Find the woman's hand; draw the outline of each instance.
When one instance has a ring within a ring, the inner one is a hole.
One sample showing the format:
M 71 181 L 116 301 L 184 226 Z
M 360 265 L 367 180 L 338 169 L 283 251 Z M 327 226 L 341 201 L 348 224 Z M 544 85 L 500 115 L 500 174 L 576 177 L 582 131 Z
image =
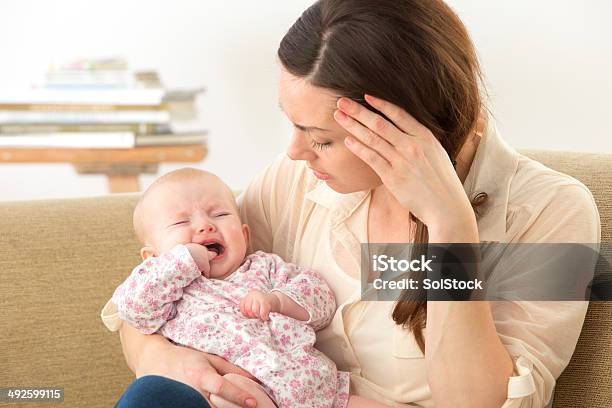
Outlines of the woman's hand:
M 453 234 L 453 239 L 471 243 L 477 233 L 475 216 L 467 196 L 446 151 L 430 131 L 400 107 L 366 94 L 366 101 L 389 118 L 392 122 L 347 98 L 340 98 L 337 103 L 338 110 L 333 113 L 336 121 L 353 136 L 345 138 L 345 143 L 349 150 L 372 168 L 381 179 L 384 185 L 394 196 L 402 206 L 410 211 L 428 227 L 431 237 L 439 232 L 438 237 L 446 242 L 452 242 L 449 234 L 453 231 L 464 231 L 461 237 Z
M 249 373 L 217 356 L 201 352 L 190 348 L 173 345 L 161 335 L 144 335 L 124 322 L 121 329 L 122 341 L 127 359 L 136 355 L 129 356 L 129 347 L 139 345 L 140 352 L 135 361 L 130 365 L 137 378 L 147 375 L 158 375 L 182 382 L 196 389 L 209 400 L 211 394 L 216 395 L 239 406 L 251 408 L 255 407 L 255 398 L 222 377 L 226 373 L 235 373 L 256 380 Z

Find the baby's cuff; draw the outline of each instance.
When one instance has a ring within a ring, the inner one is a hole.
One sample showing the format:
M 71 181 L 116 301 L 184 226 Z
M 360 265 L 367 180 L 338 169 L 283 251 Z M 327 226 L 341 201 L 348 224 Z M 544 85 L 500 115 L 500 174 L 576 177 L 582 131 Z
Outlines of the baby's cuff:
M 198 267 L 190 252 L 185 245 L 179 244 L 172 249 L 169 253 L 174 257 L 180 262 L 181 262 L 184 269 L 188 274 L 190 281 L 202 275 Z
M 307 312 L 309 316 L 308 320 L 303 323 L 307 324 L 311 324 L 313 321 L 313 315 L 312 311 L 299 295 L 297 295 L 286 288 L 274 288 L 269 292 L 278 292 L 288 297 L 300 306 Z
M 104 325 L 111 331 L 117 331 L 120 329 L 123 322 L 120 318 L 117 307 L 113 301 L 110 298 L 103 308 L 101 312 L 100 316 Z

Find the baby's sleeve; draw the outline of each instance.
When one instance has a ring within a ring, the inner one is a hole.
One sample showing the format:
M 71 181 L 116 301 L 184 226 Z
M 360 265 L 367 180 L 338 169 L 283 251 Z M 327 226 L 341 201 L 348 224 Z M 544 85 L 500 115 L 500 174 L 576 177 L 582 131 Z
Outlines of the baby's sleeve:
M 291 263 L 286 262 L 276 255 L 267 255 L 272 258 L 269 263 L 270 267 L 270 278 L 272 286 L 272 291 L 278 291 L 284 294 L 301 306 L 309 313 L 309 319 L 306 323 L 310 325 L 316 330 L 324 328 L 331 320 L 335 312 L 336 306 L 335 298 L 331 289 L 323 278 L 319 274 L 312 270 L 299 267 Z
M 115 291 L 111 300 L 116 306 L 119 317 L 145 334 L 151 334 L 160 329 L 166 322 L 174 317 L 176 313 L 175 302 L 182 298 L 184 288 L 202 274 L 185 246 L 179 245 L 170 251 L 157 257 L 151 257 L 147 259 L 134 269 L 130 275 Z

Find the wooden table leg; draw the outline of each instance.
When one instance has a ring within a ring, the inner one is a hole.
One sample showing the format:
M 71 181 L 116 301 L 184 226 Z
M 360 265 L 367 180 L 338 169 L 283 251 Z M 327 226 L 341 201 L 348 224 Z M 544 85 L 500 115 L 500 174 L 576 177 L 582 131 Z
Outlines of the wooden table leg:
M 107 177 L 109 193 L 139 192 L 139 182 L 138 178 L 140 174 L 154 174 L 158 173 L 159 163 L 73 163 L 74 167 L 78 174 L 102 174 Z
M 109 192 L 112 193 L 138 192 L 139 188 L 138 175 L 113 175 L 109 174 L 107 176 Z

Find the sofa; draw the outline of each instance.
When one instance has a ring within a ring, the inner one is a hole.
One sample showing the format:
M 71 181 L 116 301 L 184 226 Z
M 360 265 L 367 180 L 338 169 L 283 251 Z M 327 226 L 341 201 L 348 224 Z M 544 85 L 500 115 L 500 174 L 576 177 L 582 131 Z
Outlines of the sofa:
M 111 407 L 134 377 L 124 362 L 118 335 L 107 331 L 98 317 L 102 307 L 115 288 L 139 261 L 139 245 L 132 232 L 131 215 L 139 194 L 117 194 L 102 197 L 14 202 L 0 202 L 0 268 L 2 279 L 0 290 L 0 335 L 2 347 L 0 354 L 0 387 L 63 387 L 65 392 L 64 407 Z M 609 407 L 612 400 L 612 302 L 591 302 L 577 347 L 570 364 L 558 380 L 553 407 Z M 555 152 L 549 151 L 522 151 L 527 155 L 559 171 L 572 175 L 590 188 L 597 202 L 602 222 L 602 242 L 612 243 L 612 155 Z

